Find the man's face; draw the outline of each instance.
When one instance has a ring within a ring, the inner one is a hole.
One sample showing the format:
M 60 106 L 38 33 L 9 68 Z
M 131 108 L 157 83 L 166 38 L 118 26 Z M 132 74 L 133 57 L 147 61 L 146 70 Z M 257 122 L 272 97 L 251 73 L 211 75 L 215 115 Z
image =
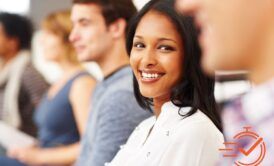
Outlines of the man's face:
M 10 37 L 7 37 L 6 33 L 2 24 L 0 22 L 0 57 L 2 57 L 6 55 L 9 51 L 10 50 L 10 46 L 7 44 L 9 44 L 11 39 L 8 38 Z
M 201 32 L 199 39 L 203 50 L 203 56 L 202 60 L 203 68 L 209 73 L 213 74 L 215 70 L 229 70 L 250 69 L 252 65 L 258 60 L 261 49 L 261 42 L 264 38 L 264 31 L 267 31 L 269 20 L 274 18 L 273 14 L 271 14 L 272 6 L 274 5 L 272 0 L 251 0 L 247 1 L 245 0 L 177 0 L 176 7 L 184 14 L 190 14 L 194 16 L 197 25 Z
M 108 31 L 104 18 L 102 14 L 101 9 L 98 5 L 90 3 L 88 4 L 75 4 L 72 8 L 71 19 L 73 23 L 73 29 L 70 35 L 70 40 L 74 46 L 76 50 L 78 57 L 79 61 L 95 61 L 99 63 L 110 48 L 112 44 L 112 39 L 111 35 Z

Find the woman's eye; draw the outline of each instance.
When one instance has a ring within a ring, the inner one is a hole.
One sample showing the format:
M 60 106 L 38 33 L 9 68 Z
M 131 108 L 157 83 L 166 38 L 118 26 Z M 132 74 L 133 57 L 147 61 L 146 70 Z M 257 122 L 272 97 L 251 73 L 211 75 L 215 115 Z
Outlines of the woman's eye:
M 173 47 L 169 46 L 168 46 L 162 45 L 164 46 L 159 46 L 158 49 L 160 49 L 162 51 L 175 51 L 175 49 Z
M 144 44 L 140 43 L 134 43 L 134 45 L 132 45 L 136 48 L 140 48 L 138 49 L 143 48 L 146 46 Z

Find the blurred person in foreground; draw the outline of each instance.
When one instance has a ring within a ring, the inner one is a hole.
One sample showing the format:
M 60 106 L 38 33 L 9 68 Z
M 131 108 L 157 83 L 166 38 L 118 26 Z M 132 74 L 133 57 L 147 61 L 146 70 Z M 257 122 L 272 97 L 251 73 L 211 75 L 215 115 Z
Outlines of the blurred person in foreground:
M 125 34 L 128 22 L 132 16 L 136 13 L 136 8 L 131 0 L 114 0 L 110 1 L 92 0 L 74 0 L 73 3 L 71 19 L 73 22 L 73 29 L 70 36 L 70 40 L 76 49 L 78 57 L 81 61 L 94 61 L 98 63 L 102 70 L 105 79 L 97 85 L 92 96 L 91 108 L 86 132 L 83 138 L 81 154 L 77 162 L 77 166 L 103 166 L 105 162 L 110 162 L 119 149 L 120 145 L 124 144 L 135 127 L 143 120 L 151 115 L 151 113 L 141 108 L 138 104 L 134 96 L 132 78 L 132 71 L 129 65 L 129 59 L 126 52 L 125 43 L 126 38 Z
M 34 119 L 38 128 L 38 144 L 29 147 L 8 149 L 8 156 L 11 158 L 1 159 L 0 157 L 0 165 L 10 166 L 37 165 L 70 165 L 74 163 L 78 155 L 80 147 L 79 142 L 81 137 L 84 132 L 87 120 L 90 96 L 95 85 L 96 81 L 82 66 L 78 61 L 73 47 L 69 41 L 69 36 L 72 26 L 70 19 L 70 11 L 61 11 L 52 14 L 45 18 L 42 24 L 42 29 L 43 35 L 41 41 L 41 46 L 43 47 L 45 58 L 50 61 L 54 62 L 59 65 L 63 72 L 60 78 L 52 85 L 44 96 L 35 113 Z
M 16 14 L 4 13 L 0 13 L 0 56 L 1 60 L 0 71 L 0 121 L 18 129 L 32 136 L 36 136 L 36 128 L 33 122 L 32 117 L 34 111 L 42 96 L 48 87 L 48 84 L 38 71 L 34 67 L 31 61 L 31 55 L 30 51 L 31 47 L 31 42 L 33 31 L 32 23 L 26 18 Z
M 236 134 L 244 130 L 243 127 L 249 126 L 251 130 L 256 132 L 264 141 L 266 148 L 266 155 L 260 164 L 269 166 L 274 164 L 274 135 L 272 131 L 274 124 L 274 18 L 274 0 L 267 0 L 263 1 L 259 0 L 246 1 L 242 0 L 205 0 L 177 0 L 177 7 L 183 13 L 193 15 L 196 21 L 197 26 L 200 30 L 200 43 L 203 49 L 203 54 L 202 62 L 204 70 L 213 75 L 216 70 L 245 70 L 249 71 L 249 78 L 255 86 L 250 92 L 228 103 L 224 109 L 222 114 L 224 123 L 224 132 L 228 142 L 234 141 L 239 146 L 234 149 L 241 149 L 234 152 L 238 157 L 227 159 L 230 161 L 223 161 L 219 164 L 230 165 L 239 161 L 243 161 L 248 164 L 254 161 L 258 158 L 261 150 L 254 145 L 256 145 L 252 139 L 246 139 L 238 141 L 233 139 Z M 254 166 L 260 163 L 253 162 Z M 259 142 L 260 147 L 262 142 Z

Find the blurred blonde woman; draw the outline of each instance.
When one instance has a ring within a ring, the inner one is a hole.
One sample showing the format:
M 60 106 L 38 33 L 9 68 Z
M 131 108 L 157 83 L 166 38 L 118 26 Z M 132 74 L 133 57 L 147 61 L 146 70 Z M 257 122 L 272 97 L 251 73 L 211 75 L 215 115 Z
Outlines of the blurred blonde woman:
M 82 67 L 78 61 L 74 50 L 68 39 L 72 26 L 70 19 L 70 11 L 60 11 L 52 14 L 45 18 L 42 24 L 42 30 L 43 34 L 41 42 L 44 54 L 46 59 L 59 65 L 63 72 L 61 76 L 49 89 L 35 112 L 34 119 L 38 128 L 38 144 L 30 147 L 10 149 L 8 152 L 8 158 L 0 160 L 0 165 L 17 165 L 69 165 L 73 164 L 77 157 L 79 152 L 79 141 L 84 131 L 88 116 L 89 100 L 96 82 L 94 78 Z

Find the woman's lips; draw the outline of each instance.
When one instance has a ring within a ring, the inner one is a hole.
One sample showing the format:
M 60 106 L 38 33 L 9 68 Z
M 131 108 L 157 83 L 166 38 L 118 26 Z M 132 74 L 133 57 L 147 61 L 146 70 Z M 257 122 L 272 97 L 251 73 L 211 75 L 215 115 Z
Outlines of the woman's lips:
M 139 73 L 140 73 L 141 81 L 141 82 L 146 83 L 152 83 L 157 82 L 160 78 L 164 76 L 165 73 L 163 73 L 155 71 L 144 71 L 140 70 Z

